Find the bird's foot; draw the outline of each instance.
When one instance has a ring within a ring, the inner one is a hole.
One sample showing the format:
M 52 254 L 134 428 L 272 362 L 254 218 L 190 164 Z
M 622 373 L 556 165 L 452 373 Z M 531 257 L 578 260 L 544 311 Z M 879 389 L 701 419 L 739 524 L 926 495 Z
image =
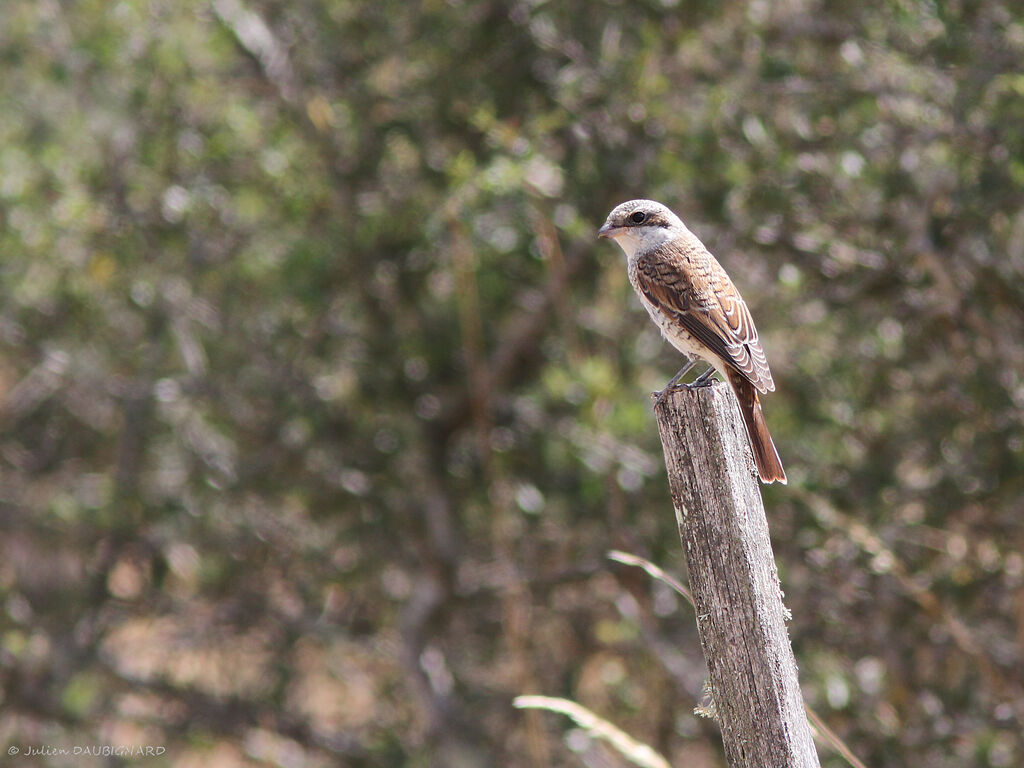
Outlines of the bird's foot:
M 654 397 L 653 409 L 657 409 L 670 391 L 679 387 L 680 386 L 684 387 L 687 385 L 678 385 L 672 382 L 661 390 L 650 393 L 653 399 Z
M 655 410 L 661 404 L 668 392 L 679 386 L 685 387 L 687 385 L 679 385 L 678 382 L 696 363 L 696 361 L 690 360 L 672 378 L 663 389 L 652 393 L 652 395 L 655 399 L 653 407 Z

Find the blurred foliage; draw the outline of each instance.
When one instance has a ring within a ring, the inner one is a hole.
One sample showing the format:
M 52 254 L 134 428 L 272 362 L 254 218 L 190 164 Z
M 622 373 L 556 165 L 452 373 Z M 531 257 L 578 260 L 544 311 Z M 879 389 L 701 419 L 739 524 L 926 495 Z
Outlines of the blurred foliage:
M 764 490 L 807 699 L 869 766 L 1003 766 L 1024 764 L 1024 21 L 1016 4 L 994 0 L 635 2 L 256 0 L 6 0 L 0 31 L 0 542 L 2 741 L 15 745 L 150 744 L 168 749 L 147 766 L 616 765 L 617 757 L 550 716 L 511 708 L 514 695 L 535 693 L 574 699 L 683 766 L 722 766 L 716 725 L 693 717 L 705 673 L 692 614 L 656 583 L 604 559 L 614 546 L 684 569 L 648 398 L 680 362 L 638 308 L 617 249 L 593 238 L 608 209 L 631 196 L 655 197 L 675 208 L 729 269 L 753 309 L 779 386 L 765 405 L 791 484 Z M 123 763 L 57 756 L 35 758 L 51 766 Z

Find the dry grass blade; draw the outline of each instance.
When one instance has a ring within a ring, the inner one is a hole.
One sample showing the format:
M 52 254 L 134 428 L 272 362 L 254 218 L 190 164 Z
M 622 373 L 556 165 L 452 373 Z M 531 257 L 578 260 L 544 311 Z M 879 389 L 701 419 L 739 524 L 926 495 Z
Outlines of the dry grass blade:
M 615 726 L 577 703 L 562 698 L 531 695 L 517 697 L 512 703 L 518 708 L 542 709 L 560 713 L 569 717 L 592 737 L 606 741 L 630 761 L 643 768 L 672 768 L 667 760 L 650 747 L 632 738 Z
M 677 580 L 649 561 L 641 557 L 617 550 L 610 550 L 607 555 L 609 559 L 628 565 L 640 567 L 652 577 L 664 583 L 687 599 L 690 605 L 694 607 L 694 601 L 691 592 Z
M 824 722 L 809 706 L 806 706 L 806 711 L 814 729 L 818 732 L 819 736 L 831 745 L 854 768 L 866 768 L 865 764 L 855 756 L 847 746 Z

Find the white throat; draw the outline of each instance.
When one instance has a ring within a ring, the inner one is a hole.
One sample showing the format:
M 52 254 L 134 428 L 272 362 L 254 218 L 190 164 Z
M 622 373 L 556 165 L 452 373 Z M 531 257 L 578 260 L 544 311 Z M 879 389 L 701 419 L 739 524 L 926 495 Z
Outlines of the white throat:
M 627 229 L 623 231 L 614 238 L 625 254 L 629 261 L 634 261 L 639 253 L 645 253 L 658 247 L 667 242 L 677 238 L 681 234 L 673 227 L 649 226 L 641 226 Z

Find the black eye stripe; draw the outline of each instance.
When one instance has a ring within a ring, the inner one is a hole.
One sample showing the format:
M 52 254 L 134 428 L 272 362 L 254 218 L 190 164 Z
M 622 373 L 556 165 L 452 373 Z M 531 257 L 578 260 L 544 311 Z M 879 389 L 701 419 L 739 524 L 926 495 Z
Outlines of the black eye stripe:
M 639 224 L 643 222 L 646 218 L 646 214 L 642 211 L 636 211 L 629 217 L 631 221 L 635 224 Z

